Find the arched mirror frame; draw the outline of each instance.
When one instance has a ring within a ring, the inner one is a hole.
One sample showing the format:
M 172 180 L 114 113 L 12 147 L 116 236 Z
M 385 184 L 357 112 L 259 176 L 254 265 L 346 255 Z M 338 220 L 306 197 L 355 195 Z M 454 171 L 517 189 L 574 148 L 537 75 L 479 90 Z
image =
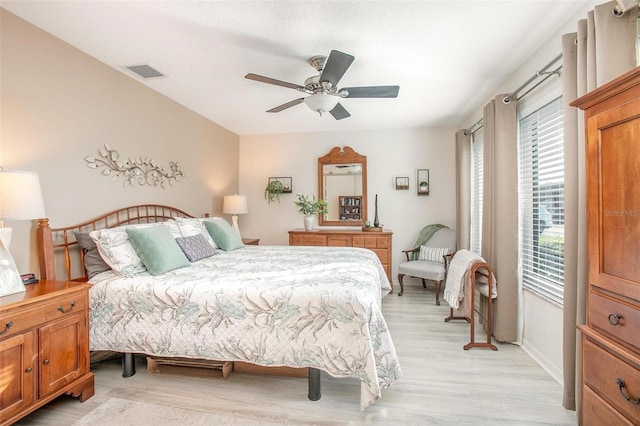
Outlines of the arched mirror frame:
M 318 197 L 322 199 L 325 195 L 323 165 L 350 164 L 360 163 L 362 172 L 362 191 L 361 220 L 358 221 L 354 220 L 347 221 L 337 220 L 331 220 L 325 219 L 325 215 L 320 215 L 319 220 L 319 225 L 324 226 L 363 226 L 367 217 L 367 157 L 356 152 L 351 147 L 345 146 L 343 148 L 335 147 L 326 155 L 318 158 Z

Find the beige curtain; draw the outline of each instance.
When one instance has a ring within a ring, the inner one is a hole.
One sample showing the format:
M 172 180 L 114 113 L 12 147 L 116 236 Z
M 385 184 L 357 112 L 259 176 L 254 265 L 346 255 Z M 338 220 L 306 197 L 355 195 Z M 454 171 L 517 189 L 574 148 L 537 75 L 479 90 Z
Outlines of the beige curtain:
M 565 276 L 563 314 L 563 376 L 564 384 L 563 407 L 574 410 L 579 405 L 581 384 L 580 376 L 577 372 L 581 363 L 580 336 L 576 331 L 576 325 L 586 323 L 587 264 L 586 245 L 586 204 L 584 123 L 582 113 L 567 104 L 636 66 L 637 7 L 620 17 L 615 16 L 611 11 L 617 3 L 613 1 L 598 6 L 588 14 L 588 18 L 577 22 L 577 33 L 566 34 L 562 37 L 563 57 L 563 69 L 562 76 L 564 111 L 565 181 Z M 579 422 L 582 415 L 578 412 Z
M 457 244 L 457 249 L 469 249 L 470 243 L 471 199 L 470 187 L 471 141 L 471 134 L 466 130 L 459 130 L 456 134 L 456 176 L 457 180 L 456 191 L 456 202 L 457 210 L 456 222 Z
M 499 95 L 484 108 L 484 173 L 483 194 L 482 257 L 493 267 L 498 285 L 498 296 L 495 305 L 493 334 L 497 341 L 506 342 L 517 342 L 518 294 L 518 225 L 517 122 L 516 99 L 507 103 L 503 102 L 507 95 Z

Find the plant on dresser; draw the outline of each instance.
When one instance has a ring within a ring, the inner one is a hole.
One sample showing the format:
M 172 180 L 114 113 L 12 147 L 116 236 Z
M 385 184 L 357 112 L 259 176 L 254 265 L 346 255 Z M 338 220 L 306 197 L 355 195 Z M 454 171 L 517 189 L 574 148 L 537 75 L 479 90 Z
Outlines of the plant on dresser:
M 328 201 L 321 199 L 317 199 L 314 195 L 311 199 L 309 196 L 298 194 L 297 199 L 294 203 L 298 209 L 299 212 L 305 216 L 304 221 L 305 228 L 308 232 L 313 229 L 314 222 L 317 215 L 327 213 Z
M 26 292 L 0 297 L 0 376 L 3 380 L 0 401 L 0 425 L 9 425 L 63 394 L 78 395 L 82 403 L 94 394 L 94 375 L 89 370 L 90 366 L 88 332 L 88 283 L 43 280 L 38 283 L 27 286 Z

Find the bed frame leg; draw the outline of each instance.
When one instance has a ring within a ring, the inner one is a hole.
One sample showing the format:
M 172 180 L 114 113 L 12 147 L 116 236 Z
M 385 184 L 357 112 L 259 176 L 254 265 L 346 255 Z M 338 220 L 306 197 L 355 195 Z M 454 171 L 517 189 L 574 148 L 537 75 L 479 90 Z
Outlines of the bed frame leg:
M 314 401 L 318 401 L 321 397 L 321 388 L 320 369 L 310 368 L 308 370 L 308 396 L 309 400 Z
M 122 364 L 123 368 L 122 371 L 122 377 L 128 378 L 136 374 L 135 365 L 135 355 L 132 353 L 123 353 L 123 360 Z

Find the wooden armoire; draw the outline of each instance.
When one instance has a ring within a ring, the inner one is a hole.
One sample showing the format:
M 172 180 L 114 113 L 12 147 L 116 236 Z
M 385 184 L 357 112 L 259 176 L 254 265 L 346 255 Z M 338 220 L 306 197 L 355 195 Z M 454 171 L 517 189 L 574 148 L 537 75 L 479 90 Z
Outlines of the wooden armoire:
M 640 66 L 578 99 L 571 104 L 585 110 L 586 139 L 587 231 L 588 263 L 587 324 L 579 327 L 582 334 L 582 391 L 582 425 L 640 425 Z

